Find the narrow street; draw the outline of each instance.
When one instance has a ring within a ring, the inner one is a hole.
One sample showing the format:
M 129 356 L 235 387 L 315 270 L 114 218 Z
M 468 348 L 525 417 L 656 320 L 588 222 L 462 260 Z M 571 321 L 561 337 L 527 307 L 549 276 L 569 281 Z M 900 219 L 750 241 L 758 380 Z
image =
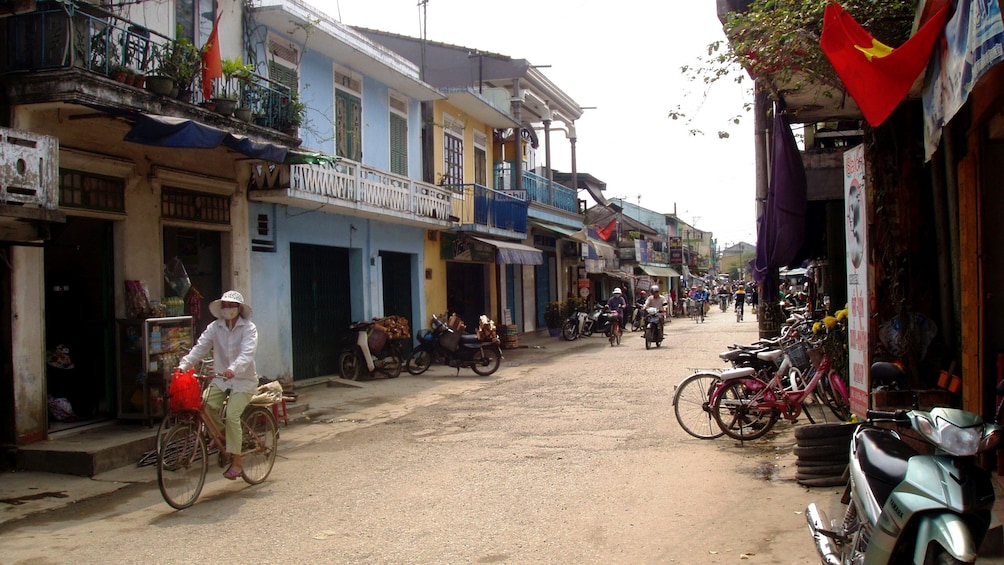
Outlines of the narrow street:
M 315 418 L 313 422 L 283 429 L 280 454 L 271 477 L 258 487 L 222 480 L 216 467 L 199 501 L 190 509 L 175 512 L 162 501 L 154 480 L 137 484 L 109 496 L 13 523 L 0 530 L 0 562 L 7 564 L 80 562 L 427 563 L 724 563 L 802 564 L 818 562 L 802 513 L 808 501 L 828 501 L 837 489 L 807 489 L 794 483 L 791 427 L 783 421 L 765 438 L 742 446 L 728 438 L 706 441 L 691 438 L 678 427 L 671 404 L 673 386 L 695 368 L 722 367 L 716 354 L 733 342 L 748 343 L 757 337 L 757 324 L 749 314 L 743 323 L 715 308 L 702 325 L 680 318 L 667 325 L 667 339 L 661 348 L 646 351 L 638 333 L 626 333 L 623 345 L 611 348 L 600 335 L 566 355 L 543 355 L 530 362 L 505 361 L 496 376 L 485 379 L 439 367 L 427 375 L 370 383 L 384 391 L 373 401 L 394 406 L 376 416 Z M 390 391 L 423 379 L 453 380 L 457 391 L 436 399 L 397 397 Z M 313 440 L 286 440 L 299 427 L 309 428 Z M 135 471 L 156 474 L 151 466 Z

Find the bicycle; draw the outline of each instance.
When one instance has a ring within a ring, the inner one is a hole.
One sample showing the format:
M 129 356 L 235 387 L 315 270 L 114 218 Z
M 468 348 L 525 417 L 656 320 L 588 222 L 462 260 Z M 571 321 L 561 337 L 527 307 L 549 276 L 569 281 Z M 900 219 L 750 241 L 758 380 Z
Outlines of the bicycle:
M 736 319 L 737 323 L 743 321 L 744 309 L 744 302 L 737 301 L 735 310 L 736 314 Z
M 175 413 L 176 422 L 167 432 L 158 451 L 157 472 L 158 486 L 165 501 L 174 508 L 179 510 L 192 506 L 201 493 L 208 471 L 208 458 L 207 439 L 219 446 L 226 445 L 225 433 L 214 424 L 203 395 L 199 410 Z M 276 400 L 273 394 L 259 394 L 254 396 L 241 416 L 242 437 L 242 480 L 251 485 L 260 484 L 269 476 L 275 462 L 278 438 L 278 426 L 270 407 Z M 196 375 L 203 392 L 213 377 Z M 227 462 L 222 449 L 219 456 L 220 468 Z M 226 402 L 221 410 L 221 416 L 225 416 Z
M 618 312 L 613 312 L 610 322 L 611 326 L 609 334 L 609 341 L 611 346 L 618 345 L 621 343 L 622 330 L 620 322 L 620 317 Z
M 794 423 L 804 410 L 803 402 L 816 392 L 816 388 L 831 369 L 829 358 L 824 355 L 807 384 L 798 369 L 791 366 L 790 360 L 786 355 L 780 367 L 768 381 L 756 375 L 752 368 L 731 371 L 723 376 L 712 395 L 711 414 L 727 436 L 740 440 L 751 440 L 761 437 L 771 430 L 781 416 Z M 779 359 L 785 351 L 776 350 L 757 355 L 765 359 Z M 783 382 L 784 377 L 788 378 L 790 388 L 786 388 Z M 807 418 L 813 423 L 811 415 L 806 411 Z M 842 394 L 841 390 L 833 389 L 835 393 Z

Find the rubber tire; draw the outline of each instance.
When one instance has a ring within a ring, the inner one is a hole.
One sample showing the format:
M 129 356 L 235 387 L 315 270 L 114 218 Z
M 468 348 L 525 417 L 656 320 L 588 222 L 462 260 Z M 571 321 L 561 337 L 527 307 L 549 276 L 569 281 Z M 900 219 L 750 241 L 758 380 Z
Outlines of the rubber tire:
M 569 341 L 575 341 L 578 337 L 577 324 L 574 320 L 570 320 L 565 323 L 562 327 L 561 335 L 564 340 Z
M 796 470 L 796 478 L 801 478 L 825 476 L 842 476 L 847 467 L 847 463 L 842 464 L 824 465 L 819 466 L 805 467 L 798 466 Z
M 652 342 L 651 337 L 651 331 L 647 328 L 646 327 L 644 336 L 645 342 L 645 346 L 646 350 L 650 349 L 651 347 Z
M 839 457 L 849 457 L 848 446 L 835 445 L 813 446 L 802 446 L 796 445 L 793 449 L 793 454 L 799 458 L 810 459 L 833 459 Z
M 396 342 L 387 345 L 390 349 L 386 357 L 383 358 L 384 366 L 379 369 L 379 372 L 389 379 L 391 379 L 399 377 L 404 367 L 405 363 L 400 352 L 400 345 Z M 387 362 L 393 363 L 388 369 Z
M 850 436 L 845 437 L 823 438 L 800 439 L 796 440 L 796 445 L 803 447 L 816 447 L 841 445 L 845 450 L 848 449 L 850 441 Z
M 350 351 L 342 354 L 339 360 L 339 368 L 342 375 L 342 378 L 355 381 L 360 379 L 364 372 L 363 368 L 364 364 L 355 351 Z
M 673 396 L 674 413 L 681 428 L 690 435 L 699 439 L 714 439 L 720 437 L 725 434 L 711 415 L 709 403 L 714 388 L 721 378 L 715 373 L 697 373 L 687 377 L 677 386 Z M 702 418 L 697 411 L 698 402 L 700 402 L 700 410 L 705 414 Z M 681 417 L 681 403 L 684 411 L 687 415 Z M 708 383 L 706 389 L 704 383 Z
M 501 357 L 498 351 L 493 347 L 482 347 L 474 362 L 471 366 L 472 370 L 477 374 L 481 376 L 490 376 L 498 370 L 501 362 Z M 479 365 L 479 360 L 484 359 L 484 355 L 488 357 L 488 362 L 486 366 Z
M 844 486 L 847 484 L 847 480 L 842 476 L 835 476 L 831 477 L 827 477 L 815 479 L 805 479 L 797 480 L 798 484 L 809 487 L 831 487 Z
M 805 469 L 809 469 L 817 467 L 846 467 L 850 460 L 832 459 L 810 460 L 800 460 L 796 460 L 796 468 Z
M 843 437 L 851 437 L 858 424 L 828 423 L 819 424 L 801 426 L 794 429 L 794 435 L 796 439 L 832 438 Z
M 725 402 L 734 401 L 749 397 L 741 380 L 737 379 L 725 385 L 715 400 L 711 410 L 713 416 L 725 434 L 734 439 L 742 441 L 757 439 L 769 432 L 777 422 L 781 413 L 775 409 L 768 414 L 746 414 L 744 409 L 741 416 L 744 422 L 757 422 L 763 425 L 756 430 L 750 425 L 741 425 L 738 431 L 732 429 L 732 425 L 736 423 L 736 418 L 730 414 L 730 409 L 722 405 Z M 723 420 L 723 415 L 727 415 L 728 422 Z M 747 433 L 742 431 L 748 428 Z
M 409 374 L 414 375 L 420 375 L 428 370 L 432 363 L 432 353 L 423 348 L 416 348 L 411 353 L 406 363 L 405 367 Z
M 202 490 L 208 470 L 208 458 L 205 441 L 197 425 L 181 423 L 170 429 L 163 440 L 162 449 L 158 454 L 157 471 L 158 486 L 165 501 L 175 509 L 181 510 L 194 504 Z M 179 490 L 178 486 L 185 487 Z
M 242 431 L 244 436 L 242 463 L 243 470 L 242 477 L 245 482 L 252 485 L 260 484 L 268 477 L 274 465 L 277 453 L 277 447 L 279 435 L 277 423 L 271 410 L 263 406 L 251 405 L 241 416 Z M 262 443 L 263 452 L 246 452 L 251 448 L 250 439 L 253 434 L 259 436 Z

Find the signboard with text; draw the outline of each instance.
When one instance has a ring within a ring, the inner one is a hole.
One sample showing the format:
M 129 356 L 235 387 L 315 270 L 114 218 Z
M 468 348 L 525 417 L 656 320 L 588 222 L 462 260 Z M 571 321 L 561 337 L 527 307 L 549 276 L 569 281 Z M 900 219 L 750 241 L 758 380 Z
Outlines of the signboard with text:
M 844 152 L 843 163 L 845 199 L 848 314 L 848 369 L 851 375 L 843 375 L 850 385 L 850 409 L 856 414 L 864 417 L 869 407 L 869 369 L 870 365 L 869 344 L 869 325 L 871 304 L 869 298 L 871 286 L 868 247 L 868 205 L 863 144 Z
M 683 264 L 683 257 L 682 238 L 678 236 L 671 236 L 669 239 L 669 244 L 670 264 Z

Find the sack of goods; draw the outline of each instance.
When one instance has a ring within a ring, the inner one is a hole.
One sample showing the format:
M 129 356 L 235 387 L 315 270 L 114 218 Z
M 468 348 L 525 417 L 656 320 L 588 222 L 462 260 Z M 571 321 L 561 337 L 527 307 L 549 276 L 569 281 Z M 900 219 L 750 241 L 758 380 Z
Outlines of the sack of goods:
M 466 324 L 462 320 L 456 313 L 450 315 L 447 326 L 456 332 L 463 333 L 466 328 Z
M 411 339 L 411 335 L 409 322 L 406 318 L 399 316 L 389 316 L 375 321 L 378 330 L 381 330 L 387 334 L 387 339 L 394 340 Z
M 188 411 L 197 411 L 201 408 L 202 398 L 200 385 L 194 375 L 195 371 L 194 367 L 184 372 L 176 369 L 172 375 L 169 391 L 169 406 L 170 410 L 175 412 Z
M 497 335 L 495 322 L 487 317 L 486 315 L 481 315 L 479 321 L 479 326 L 477 332 L 478 340 L 482 342 L 491 342 L 497 340 Z

